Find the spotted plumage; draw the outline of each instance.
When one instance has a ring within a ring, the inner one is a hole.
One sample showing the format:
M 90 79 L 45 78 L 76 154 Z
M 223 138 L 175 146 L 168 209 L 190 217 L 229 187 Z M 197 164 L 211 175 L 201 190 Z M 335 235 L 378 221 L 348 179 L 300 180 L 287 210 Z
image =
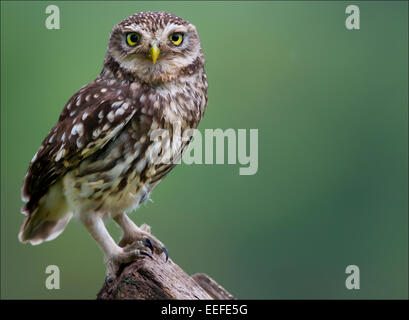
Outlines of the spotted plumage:
M 20 241 L 34 244 L 53 239 L 61 233 L 73 215 L 78 215 L 103 250 L 109 262 L 108 273 L 112 275 L 119 264 L 146 254 L 146 244 L 159 253 L 165 250 L 159 241 L 150 235 L 147 228 L 138 228 L 125 214 L 145 201 L 153 189 L 168 173 L 175 166 L 175 162 L 158 163 L 152 160 L 152 148 L 158 148 L 152 141 L 151 134 L 158 129 L 167 130 L 169 137 L 167 144 L 161 144 L 160 154 L 166 153 L 175 135 L 175 128 L 180 128 L 182 136 L 186 129 L 196 129 L 204 113 L 207 102 L 207 82 L 204 70 L 204 59 L 195 27 L 181 18 L 165 12 L 145 12 L 136 14 L 119 23 L 112 30 L 103 69 L 98 77 L 71 97 L 62 111 L 57 123 L 46 137 L 31 162 L 23 184 L 22 197 L 26 203 L 21 211 L 27 215 L 19 234 Z M 101 218 L 111 217 L 122 227 L 124 234 L 119 246 L 115 244 L 104 227 Z M 178 149 L 178 154 L 185 150 L 190 140 L 183 140 Z

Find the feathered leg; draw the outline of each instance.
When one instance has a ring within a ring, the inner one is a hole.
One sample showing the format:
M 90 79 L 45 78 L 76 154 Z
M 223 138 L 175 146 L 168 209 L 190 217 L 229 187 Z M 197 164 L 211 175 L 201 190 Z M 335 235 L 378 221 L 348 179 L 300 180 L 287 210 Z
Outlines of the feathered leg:
M 152 257 L 146 250 L 146 246 L 142 241 L 136 242 L 131 246 L 126 248 L 122 248 L 117 245 L 107 230 L 101 217 L 97 214 L 81 214 L 80 216 L 81 220 L 89 232 L 100 246 L 104 253 L 107 260 L 107 276 L 111 279 L 115 278 L 121 264 L 130 262 L 136 259 L 146 256 Z

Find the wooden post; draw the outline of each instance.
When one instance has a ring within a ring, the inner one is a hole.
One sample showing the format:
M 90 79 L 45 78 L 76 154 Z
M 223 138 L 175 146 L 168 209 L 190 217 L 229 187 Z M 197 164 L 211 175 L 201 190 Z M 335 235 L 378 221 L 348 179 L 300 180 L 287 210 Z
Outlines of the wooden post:
M 117 278 L 107 284 L 104 284 L 97 296 L 98 299 L 137 299 L 141 300 L 156 299 L 186 299 L 190 300 L 194 299 L 207 300 L 219 299 L 223 300 L 230 299 L 234 299 L 232 295 L 219 285 L 215 281 L 205 274 L 200 273 L 190 276 L 170 259 L 166 263 L 164 255 L 154 255 L 154 261 L 147 257 L 133 262 L 125 266 L 120 270 Z

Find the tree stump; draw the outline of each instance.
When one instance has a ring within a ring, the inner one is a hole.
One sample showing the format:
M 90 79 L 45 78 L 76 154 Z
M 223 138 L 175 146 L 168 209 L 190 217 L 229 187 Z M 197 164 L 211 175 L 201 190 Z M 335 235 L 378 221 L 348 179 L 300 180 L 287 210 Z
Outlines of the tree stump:
M 234 299 L 232 295 L 219 285 L 215 281 L 205 274 L 200 273 L 190 276 L 170 259 L 166 263 L 164 255 L 159 256 L 155 254 L 153 260 L 149 258 L 139 259 L 122 267 L 117 278 L 108 283 L 104 284 L 97 296 L 97 299 L 111 300 L 112 299 L 127 300 L 131 299 L 144 300 L 177 299 L 192 300 L 196 299 L 203 300 L 212 300 L 216 299 L 225 300 Z

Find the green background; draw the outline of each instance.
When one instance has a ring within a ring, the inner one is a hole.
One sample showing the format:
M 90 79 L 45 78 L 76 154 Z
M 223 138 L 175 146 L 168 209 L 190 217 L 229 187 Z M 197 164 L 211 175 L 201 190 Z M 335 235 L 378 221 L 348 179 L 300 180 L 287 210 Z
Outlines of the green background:
M 348 31 L 345 27 L 345 9 L 349 2 L 170 2 L 32 2 L 1 2 L 1 298 L 85 298 L 94 299 L 104 280 L 105 271 L 102 252 L 78 220 L 72 220 L 63 234 L 55 240 L 38 246 L 24 245 L 18 242 L 17 234 L 24 217 L 20 212 L 20 187 L 29 162 L 70 96 L 97 76 L 101 69 L 110 30 L 117 22 L 137 11 L 156 10 L 169 11 L 189 20 L 197 26 L 207 61 L 206 68 L 209 81 L 209 106 L 199 128 L 257 128 L 259 132 L 259 169 L 255 176 L 239 176 L 239 165 L 179 165 L 152 194 L 152 200 L 130 216 L 139 224 L 145 222 L 153 227 L 154 234 L 166 244 L 173 259 L 189 273 L 206 272 L 238 298 L 330 298 L 408 298 L 408 2 L 354 2 L 361 9 L 361 31 Z M 48 4 L 58 4 L 61 15 L 61 30 L 45 29 L 45 9 Z M 52 264 L 59 266 L 61 273 L 61 290 L 45 289 L 45 267 Z M 359 266 L 361 274 L 361 290 L 345 289 L 345 267 L 352 264 Z M 120 230 L 110 221 L 107 226 L 117 239 L 120 235 Z

